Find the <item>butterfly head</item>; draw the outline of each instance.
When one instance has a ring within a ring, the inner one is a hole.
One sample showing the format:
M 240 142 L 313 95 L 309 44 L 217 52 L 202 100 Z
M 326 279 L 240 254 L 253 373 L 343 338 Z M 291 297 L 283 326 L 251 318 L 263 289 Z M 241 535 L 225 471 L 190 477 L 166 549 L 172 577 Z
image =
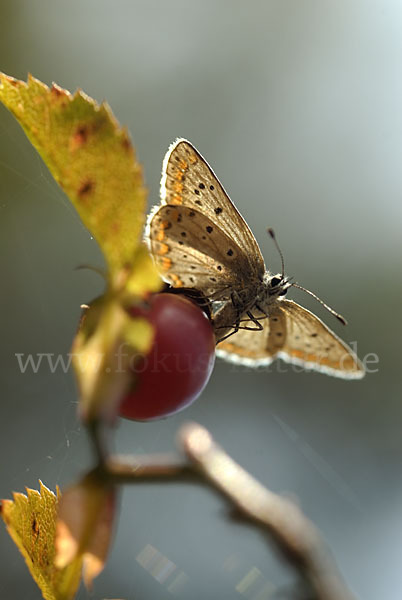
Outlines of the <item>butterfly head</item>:
M 266 294 L 270 300 L 279 296 L 285 296 L 289 288 L 292 285 L 288 279 L 282 274 L 277 274 L 273 275 L 268 272 L 266 272 L 263 279 L 265 291 Z
M 291 284 L 283 274 L 276 274 L 268 279 L 268 291 L 270 296 L 285 296 Z

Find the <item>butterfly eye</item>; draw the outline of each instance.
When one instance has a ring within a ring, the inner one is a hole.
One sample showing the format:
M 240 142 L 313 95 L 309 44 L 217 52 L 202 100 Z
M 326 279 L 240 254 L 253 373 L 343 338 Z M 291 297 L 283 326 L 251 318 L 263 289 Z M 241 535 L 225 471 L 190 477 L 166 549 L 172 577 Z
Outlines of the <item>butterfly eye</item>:
M 288 290 L 286 289 L 282 289 L 279 293 L 279 294 L 277 295 L 282 296 L 286 295 Z
M 275 287 L 279 285 L 282 281 L 283 280 L 279 277 L 274 276 L 274 277 L 271 278 L 270 283 L 271 287 Z

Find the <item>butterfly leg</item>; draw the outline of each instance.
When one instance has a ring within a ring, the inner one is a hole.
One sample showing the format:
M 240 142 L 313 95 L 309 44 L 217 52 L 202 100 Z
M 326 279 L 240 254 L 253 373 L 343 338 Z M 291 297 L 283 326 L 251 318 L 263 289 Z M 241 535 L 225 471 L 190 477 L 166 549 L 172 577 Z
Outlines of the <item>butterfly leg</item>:
M 228 325 L 218 325 L 219 322 L 223 323 L 222 320 L 218 318 L 214 323 L 214 327 L 216 338 L 218 330 L 223 330 L 227 332 L 223 337 L 217 338 L 216 342 L 217 344 L 222 341 L 225 340 L 239 331 L 240 325 L 240 312 L 238 312 L 235 318 L 235 322 L 233 325 L 233 322 Z
M 252 323 L 256 325 L 256 327 L 252 327 L 242 326 L 239 325 L 238 329 L 243 329 L 251 331 L 261 331 L 263 330 L 263 326 L 261 324 L 253 314 L 249 311 L 246 312 L 246 313 Z
M 220 325 L 222 326 L 215 325 L 215 332 L 220 329 L 228 330 L 229 327 L 229 332 L 221 338 L 217 339 L 217 344 L 238 332 L 242 327 L 240 327 L 240 318 L 243 311 L 243 308 L 240 296 L 236 291 L 232 291 L 230 295 L 230 299 L 232 307 L 231 312 L 231 320 L 232 322 L 228 325 Z M 236 313 L 235 319 L 233 317 L 233 308 Z M 221 314 L 224 314 L 224 311 L 221 311 Z
M 221 338 L 216 341 L 217 345 L 218 344 L 224 340 L 225 340 L 239 331 L 239 327 L 236 325 L 235 325 L 232 331 L 231 331 L 227 334 Z M 223 326 L 222 328 L 224 328 Z
M 255 327 L 240 326 L 241 321 L 239 316 L 231 331 L 221 338 L 217 340 L 217 344 L 238 332 L 240 330 L 258 331 L 262 331 L 263 327 L 259 321 L 254 316 L 249 310 L 246 313 L 250 321 L 254 323 L 257 326 Z M 226 326 L 216 327 L 215 330 L 220 329 L 226 329 Z

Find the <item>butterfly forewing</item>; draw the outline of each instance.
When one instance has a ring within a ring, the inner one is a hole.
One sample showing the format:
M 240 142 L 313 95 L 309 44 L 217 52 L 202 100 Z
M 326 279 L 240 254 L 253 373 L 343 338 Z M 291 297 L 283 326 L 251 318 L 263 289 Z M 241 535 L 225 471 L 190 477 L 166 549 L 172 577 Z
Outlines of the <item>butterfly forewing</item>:
M 248 261 L 250 275 L 262 277 L 265 270 L 265 264 L 257 242 L 249 227 L 229 198 L 219 181 L 205 160 L 189 142 L 181 139 L 176 141 L 169 150 L 164 159 L 161 186 L 161 192 L 162 204 L 180 205 L 194 209 L 200 212 L 231 240 Z M 230 251 L 229 247 L 223 250 Z
M 282 352 L 285 359 L 291 362 L 299 363 L 323 372 L 345 378 L 362 378 L 365 372 L 363 366 L 353 351 L 340 339 L 317 317 L 311 312 L 291 300 L 282 300 L 281 308 L 285 315 L 286 323 L 286 337 Z
M 291 300 L 279 300 L 270 309 L 269 323 L 265 324 L 263 331 L 249 331 L 241 330 L 226 341 L 218 344 L 217 349 L 218 354 L 230 361 L 251 366 L 269 365 L 276 356 L 289 362 L 302 365 L 308 369 L 312 369 L 343 378 L 361 378 L 364 374 L 364 368 L 352 350 L 333 333 L 324 323 L 309 311 Z

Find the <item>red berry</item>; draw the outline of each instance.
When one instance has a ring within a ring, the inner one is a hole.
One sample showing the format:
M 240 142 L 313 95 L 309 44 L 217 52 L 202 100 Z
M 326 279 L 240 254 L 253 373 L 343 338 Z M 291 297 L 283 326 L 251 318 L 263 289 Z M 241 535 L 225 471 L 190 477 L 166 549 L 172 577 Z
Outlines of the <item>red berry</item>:
M 169 416 L 187 407 L 199 396 L 209 379 L 213 368 L 215 355 L 215 340 L 212 327 L 207 317 L 197 305 L 182 296 L 165 293 L 152 295 L 146 308 L 134 307 L 131 312 L 135 316 L 143 316 L 151 322 L 155 330 L 155 337 L 150 352 L 137 363 L 133 369 L 136 374 L 133 390 L 128 393 L 122 402 L 119 412 L 120 416 L 136 420 L 150 420 Z

